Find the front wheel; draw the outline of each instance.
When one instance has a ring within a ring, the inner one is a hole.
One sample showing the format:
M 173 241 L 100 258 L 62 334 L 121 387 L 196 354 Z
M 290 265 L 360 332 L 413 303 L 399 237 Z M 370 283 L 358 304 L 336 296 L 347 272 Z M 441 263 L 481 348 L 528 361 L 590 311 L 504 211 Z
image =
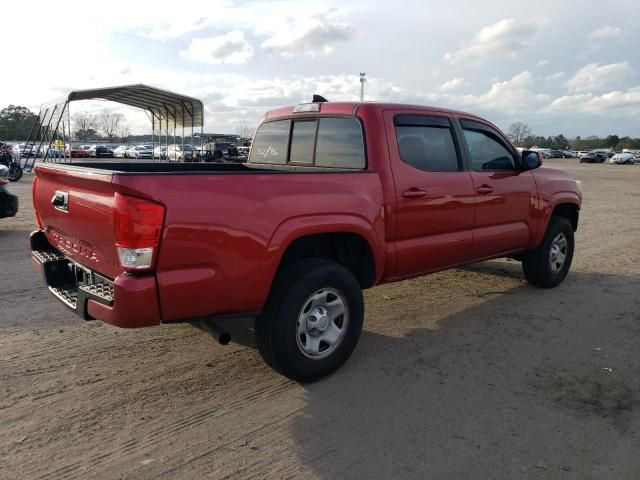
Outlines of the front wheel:
M 21 166 L 16 162 L 12 162 L 9 166 L 9 170 L 7 178 L 12 182 L 15 182 L 21 179 L 23 175 L 23 170 Z
M 302 382 L 314 381 L 333 372 L 346 362 L 355 348 L 361 332 L 364 314 L 364 304 L 360 285 L 351 272 L 338 263 L 322 259 L 311 258 L 301 260 L 282 269 L 276 279 L 263 314 L 256 321 L 256 337 L 259 350 L 264 360 L 275 370 L 291 379 Z
M 571 224 L 565 217 L 551 216 L 542 244 L 535 249 L 524 254 L 522 264 L 524 275 L 529 283 L 544 288 L 551 288 L 556 286 L 564 280 L 571 266 L 574 250 L 574 232 Z

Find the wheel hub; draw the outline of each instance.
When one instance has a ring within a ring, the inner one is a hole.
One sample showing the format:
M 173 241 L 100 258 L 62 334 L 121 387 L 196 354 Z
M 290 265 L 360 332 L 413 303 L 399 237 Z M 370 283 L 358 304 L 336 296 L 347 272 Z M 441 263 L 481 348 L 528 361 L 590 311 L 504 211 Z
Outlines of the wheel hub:
M 323 306 L 318 306 L 313 309 L 308 316 L 307 321 L 307 328 L 309 333 L 313 335 L 318 335 L 323 332 L 328 328 L 330 321 L 327 310 Z
M 332 287 L 326 287 L 315 292 L 305 301 L 299 315 L 296 325 L 296 341 L 300 352 L 308 358 L 318 360 L 330 356 L 339 346 L 346 335 L 349 319 L 348 305 L 342 293 Z
M 559 233 L 554 239 L 551 245 L 549 253 L 549 261 L 551 272 L 555 274 L 559 273 L 563 267 L 565 262 L 568 251 L 567 239 L 563 233 Z

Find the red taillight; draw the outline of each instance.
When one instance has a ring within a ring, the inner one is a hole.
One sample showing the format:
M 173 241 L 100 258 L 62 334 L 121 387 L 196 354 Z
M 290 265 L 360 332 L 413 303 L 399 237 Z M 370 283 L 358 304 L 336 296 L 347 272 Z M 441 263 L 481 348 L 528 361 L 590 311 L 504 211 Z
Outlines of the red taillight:
M 36 176 L 33 181 L 32 190 L 32 197 L 37 224 L 40 230 L 44 229 L 44 224 L 38 210 L 36 199 L 36 190 L 38 182 L 38 177 Z
M 121 266 L 128 270 L 139 270 L 151 268 L 155 257 L 160 240 L 164 219 L 165 208 L 161 205 L 150 201 L 117 193 L 115 193 L 114 213 L 115 239 Z
M 3 179 L 5 178 L 0 178 L 0 185 L 4 185 L 9 183 L 9 180 Z

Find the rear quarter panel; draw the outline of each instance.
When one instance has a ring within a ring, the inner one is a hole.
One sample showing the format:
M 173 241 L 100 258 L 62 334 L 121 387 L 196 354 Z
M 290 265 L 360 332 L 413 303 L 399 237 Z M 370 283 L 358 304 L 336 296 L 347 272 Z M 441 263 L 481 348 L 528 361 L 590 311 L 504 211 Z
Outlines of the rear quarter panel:
M 190 317 L 258 311 L 262 309 L 283 253 L 291 242 L 301 235 L 336 231 L 360 233 L 369 241 L 380 270 L 384 261 L 380 246 L 384 244 L 384 221 L 383 196 L 378 175 L 372 172 L 348 173 L 262 173 L 238 175 L 174 175 L 116 176 L 114 181 L 122 192 L 145 192 L 146 196 L 167 206 L 165 224 L 158 257 L 157 276 L 163 322 L 169 322 Z

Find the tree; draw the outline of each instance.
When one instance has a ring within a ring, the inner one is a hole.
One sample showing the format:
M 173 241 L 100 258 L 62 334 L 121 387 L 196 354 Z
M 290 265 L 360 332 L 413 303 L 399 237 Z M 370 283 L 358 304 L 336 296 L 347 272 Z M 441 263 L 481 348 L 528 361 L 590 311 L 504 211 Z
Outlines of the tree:
M 89 138 L 94 138 L 97 134 L 98 119 L 97 119 L 96 115 L 86 111 L 82 111 L 73 115 L 72 120 L 74 126 L 73 130 L 77 139 L 81 139 L 85 144 Z
M 113 140 L 119 132 L 121 127 L 124 122 L 124 117 L 121 113 L 102 112 L 98 118 L 98 122 L 99 130 L 102 134 L 108 138 L 109 142 L 112 142 Z
M 236 133 L 238 137 L 242 140 L 248 139 L 252 138 L 253 134 L 253 130 L 247 125 L 246 121 L 242 120 L 238 126 L 236 128 Z
M 38 116 L 26 107 L 10 105 L 0 111 L 0 138 L 8 140 L 26 140 L 33 126 L 38 120 Z
M 517 146 L 522 146 L 523 142 L 525 138 L 531 136 L 531 131 L 530 127 L 526 124 L 522 122 L 515 122 L 510 125 L 508 131 L 508 135 L 512 142 Z
M 118 131 L 118 135 L 122 143 L 127 143 L 129 138 L 130 132 L 127 126 L 125 125 L 121 125 Z

